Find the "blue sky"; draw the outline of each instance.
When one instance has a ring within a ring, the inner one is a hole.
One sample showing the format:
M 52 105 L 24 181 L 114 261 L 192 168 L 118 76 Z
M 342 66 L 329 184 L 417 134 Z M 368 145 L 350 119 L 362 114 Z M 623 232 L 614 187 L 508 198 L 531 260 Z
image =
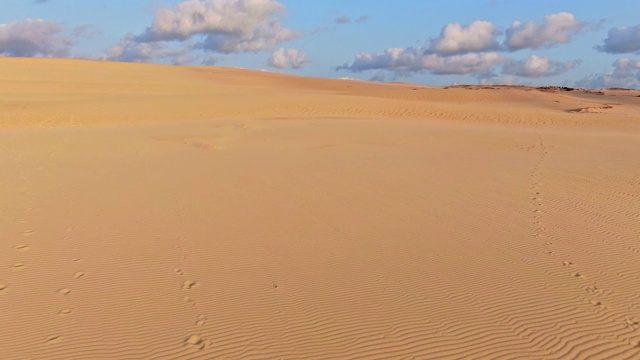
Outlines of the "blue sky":
M 217 65 L 258 69 L 310 76 L 385 81 L 404 81 L 430 85 L 493 83 L 598 87 L 640 87 L 640 0 L 597 0 L 375 0 L 92 0 L 3 0 L 0 15 L 0 56 L 76 57 L 107 60 L 196 65 Z

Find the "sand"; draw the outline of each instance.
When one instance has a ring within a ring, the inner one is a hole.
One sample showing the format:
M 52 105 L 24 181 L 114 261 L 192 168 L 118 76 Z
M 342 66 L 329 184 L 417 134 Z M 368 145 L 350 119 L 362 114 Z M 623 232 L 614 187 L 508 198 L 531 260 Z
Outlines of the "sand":
M 2 359 L 640 359 L 640 91 L 614 90 L 597 91 L 469 86 L 443 88 L 310 78 L 219 67 L 180 67 L 72 60 L 0 58 L 0 339 Z

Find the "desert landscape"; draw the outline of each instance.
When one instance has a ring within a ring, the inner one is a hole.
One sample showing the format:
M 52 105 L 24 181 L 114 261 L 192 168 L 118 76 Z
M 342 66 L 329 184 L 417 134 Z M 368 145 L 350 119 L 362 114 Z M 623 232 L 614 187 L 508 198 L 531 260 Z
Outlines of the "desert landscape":
M 588 90 L 556 87 L 480 86 L 429 87 L 410 84 L 312 78 L 232 68 L 175 66 L 64 59 L 4 57 L 0 59 L 0 287 L 1 359 L 640 359 L 640 91 L 624 89 Z

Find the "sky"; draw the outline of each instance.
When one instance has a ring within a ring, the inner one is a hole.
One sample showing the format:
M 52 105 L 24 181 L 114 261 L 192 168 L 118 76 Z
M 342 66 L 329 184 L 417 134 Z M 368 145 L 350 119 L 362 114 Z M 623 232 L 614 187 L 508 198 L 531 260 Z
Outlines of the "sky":
M 145 62 L 176 65 L 227 66 L 317 77 L 354 79 L 372 81 L 398 81 L 437 86 L 460 84 L 510 84 L 543 86 L 548 85 L 593 88 L 612 87 L 640 88 L 640 0 L 283 0 L 0 0 L 0 56 L 82 58 L 109 61 Z

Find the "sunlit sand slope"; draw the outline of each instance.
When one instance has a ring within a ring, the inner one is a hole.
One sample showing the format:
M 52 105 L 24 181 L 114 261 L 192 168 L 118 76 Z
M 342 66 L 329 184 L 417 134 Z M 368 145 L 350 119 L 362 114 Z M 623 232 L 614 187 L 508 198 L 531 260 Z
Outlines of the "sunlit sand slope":
M 178 67 L 65 60 L 0 58 L 0 76 L 0 331 L 3 359 L 213 359 L 639 359 L 640 350 L 640 92 L 620 90 L 595 91 L 475 86 L 442 88 L 305 78 L 235 69 Z

